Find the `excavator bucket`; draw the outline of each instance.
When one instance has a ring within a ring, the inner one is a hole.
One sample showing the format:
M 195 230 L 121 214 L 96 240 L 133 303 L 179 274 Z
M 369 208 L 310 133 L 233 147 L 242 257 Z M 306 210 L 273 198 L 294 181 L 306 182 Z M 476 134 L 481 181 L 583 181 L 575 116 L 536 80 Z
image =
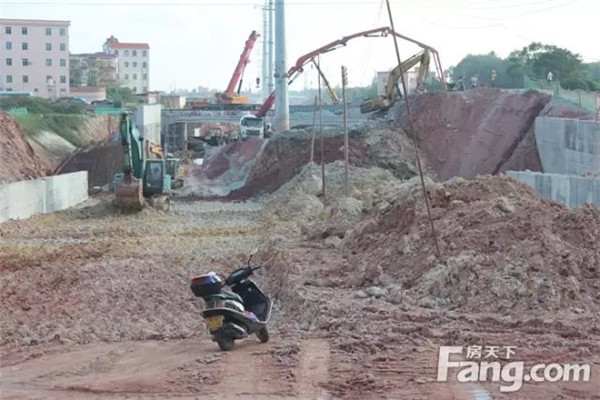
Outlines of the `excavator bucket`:
M 115 193 L 115 205 L 119 208 L 127 210 L 140 210 L 147 205 L 142 193 L 142 180 L 134 178 L 126 178 L 117 182 Z

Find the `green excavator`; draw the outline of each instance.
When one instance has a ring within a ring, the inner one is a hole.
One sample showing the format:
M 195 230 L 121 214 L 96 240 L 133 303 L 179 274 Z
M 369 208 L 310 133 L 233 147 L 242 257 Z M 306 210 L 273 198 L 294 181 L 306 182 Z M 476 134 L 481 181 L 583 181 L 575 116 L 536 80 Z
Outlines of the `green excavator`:
M 127 114 L 121 114 L 119 134 L 124 156 L 124 165 L 123 172 L 116 173 L 113 178 L 112 187 L 115 193 L 115 205 L 122 209 L 140 210 L 148 204 L 165 211 L 170 208 L 169 192 L 172 188 L 182 186 L 182 180 L 173 178 L 179 169 L 179 159 L 166 159 L 160 154 L 158 158 L 150 158 L 147 149 L 151 147 L 145 141 L 139 130 Z M 155 151 L 150 154 L 159 154 Z

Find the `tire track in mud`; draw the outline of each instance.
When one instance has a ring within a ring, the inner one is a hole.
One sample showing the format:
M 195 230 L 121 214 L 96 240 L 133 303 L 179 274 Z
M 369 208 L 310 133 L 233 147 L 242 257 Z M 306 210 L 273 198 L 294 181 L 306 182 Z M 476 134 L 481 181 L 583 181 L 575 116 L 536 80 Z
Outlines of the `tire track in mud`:
M 303 341 L 300 346 L 300 360 L 296 374 L 296 389 L 300 398 L 318 399 L 322 400 L 331 398 L 327 391 L 322 385 L 328 382 L 329 378 L 330 349 L 329 343 L 326 339 L 316 339 Z

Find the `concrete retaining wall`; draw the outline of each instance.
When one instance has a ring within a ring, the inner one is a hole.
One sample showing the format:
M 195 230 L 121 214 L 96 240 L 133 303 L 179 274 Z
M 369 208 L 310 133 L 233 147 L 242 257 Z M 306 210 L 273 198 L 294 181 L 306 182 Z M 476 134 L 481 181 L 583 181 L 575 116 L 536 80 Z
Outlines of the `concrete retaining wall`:
M 581 206 L 587 203 L 600 207 L 600 179 L 569 175 L 553 174 L 525 171 L 507 171 L 506 174 L 510 177 L 523 182 L 531 186 L 542 196 L 573 208 Z
M 135 112 L 135 123 L 145 139 L 151 141 L 156 144 L 161 144 L 161 114 L 162 106 L 159 104 L 154 104 L 152 105 L 140 105 Z
M 535 133 L 537 146 L 544 173 L 580 175 L 600 171 L 600 121 L 591 121 L 559 118 L 537 117 L 535 123 Z
M 12 219 L 24 219 L 36 214 L 49 213 L 66 209 L 88 199 L 88 178 L 87 171 L 81 171 L 72 173 L 43 178 L 35 180 L 23 181 L 0 185 L 0 223 Z

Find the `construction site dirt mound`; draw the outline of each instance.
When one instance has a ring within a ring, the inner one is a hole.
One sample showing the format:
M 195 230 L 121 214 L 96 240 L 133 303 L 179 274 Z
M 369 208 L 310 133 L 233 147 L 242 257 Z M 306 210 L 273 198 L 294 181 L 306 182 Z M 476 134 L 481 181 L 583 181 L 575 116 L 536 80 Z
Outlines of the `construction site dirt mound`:
M 226 145 L 208 149 L 204 163 L 188 167 L 184 179 L 184 187 L 176 192 L 181 197 L 221 198 L 229 195 L 232 190 L 238 189 L 244 185 L 255 163 L 266 142 L 258 137 L 251 137 L 246 140 L 234 142 Z
M 262 194 L 272 193 L 298 174 L 311 160 L 311 150 L 312 136 L 310 132 L 304 131 L 292 131 L 277 135 L 268 141 L 253 168 L 244 186 L 238 190 L 231 193 L 230 198 L 243 199 Z M 349 161 L 351 165 L 359 167 L 375 166 L 388 170 L 395 176 L 404 180 L 417 174 L 414 159 L 414 150 L 411 142 L 406 136 L 400 132 L 389 129 L 363 129 L 351 131 L 349 135 Z M 323 142 L 323 158 L 326 164 L 339 160 L 344 160 L 344 136 L 339 130 L 325 131 Z M 313 159 L 316 164 L 321 164 L 321 140 L 319 135 L 316 135 Z
M 36 154 L 25 138 L 23 132 L 13 117 L 5 113 L 0 112 L 0 183 L 5 183 L 22 180 L 35 178 L 46 175 L 50 172 L 48 168 Z
M 436 231 L 443 259 L 436 258 L 433 237 L 421 196 L 413 190 L 386 209 L 360 223 L 345 241 L 346 248 L 356 255 L 347 264 L 345 273 L 355 278 L 351 285 L 358 287 L 379 286 L 391 282 L 400 286 L 404 301 L 428 308 L 458 309 L 463 311 L 482 310 L 493 313 L 516 315 L 531 312 L 597 313 L 600 309 L 600 210 L 588 206 L 574 210 L 542 198 L 528 186 L 503 176 L 485 176 L 469 181 L 458 178 L 443 184 L 429 183 L 428 188 Z
M 495 174 L 509 169 L 541 171 L 541 166 L 536 148 L 533 128 L 535 119 L 550 101 L 550 95 L 535 91 L 504 90 L 489 88 L 481 88 L 460 92 L 442 92 L 428 93 L 412 98 L 412 117 L 420 148 L 426 155 L 430 165 L 442 181 L 457 176 L 471 179 L 478 175 Z M 401 107 L 400 120 L 403 127 L 408 127 L 408 120 L 404 111 Z
M 59 169 L 57 173 L 65 173 L 81 171 L 88 171 L 88 185 L 90 188 L 96 186 L 103 186 L 110 183 L 115 173 L 122 171 L 124 163 L 123 152 L 123 148 L 119 142 L 110 142 L 100 146 L 81 151 L 75 154 Z

